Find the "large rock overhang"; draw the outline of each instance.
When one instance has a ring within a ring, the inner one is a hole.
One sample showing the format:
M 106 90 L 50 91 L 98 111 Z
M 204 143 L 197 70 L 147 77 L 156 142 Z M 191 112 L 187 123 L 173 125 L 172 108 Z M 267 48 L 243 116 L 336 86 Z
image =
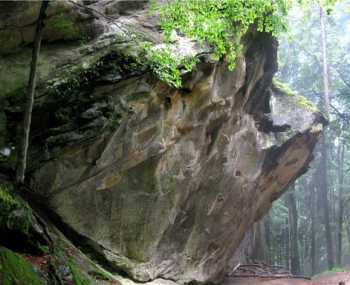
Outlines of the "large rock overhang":
M 234 72 L 229 71 L 223 61 L 214 62 L 207 55 L 208 51 L 198 50 L 194 42 L 179 38 L 188 51 L 190 43 L 201 60 L 192 73 L 184 75 L 184 84 L 182 89 L 170 88 L 153 76 L 146 66 L 135 61 L 138 51 L 136 40 L 124 39 L 115 31 L 90 42 L 83 48 L 73 43 L 43 46 L 43 61 L 50 62 L 52 66 L 42 63 L 42 75 L 34 110 L 29 181 L 46 208 L 78 235 L 88 240 L 110 264 L 136 281 L 146 282 L 159 278 L 174 280 L 180 283 L 194 281 L 203 282 L 219 280 L 232 266 L 230 261 L 246 232 L 252 224 L 266 213 L 274 199 L 278 198 L 288 185 L 305 171 L 312 157 L 312 153 L 325 121 L 318 111 L 298 103 L 296 98 L 285 94 L 280 88 L 272 86 L 272 78 L 276 70 L 276 41 L 268 34 L 251 33 L 245 54 L 239 57 Z M 21 110 L 12 96 L 5 99 L 8 105 L 0 110 L 6 114 L 8 135 L 13 138 L 13 128 L 19 121 Z M 148 28 L 152 39 L 160 40 L 153 26 L 145 27 L 145 18 L 139 17 L 120 20 L 143 30 L 142 35 L 147 35 Z M 13 59 L 23 57 L 24 50 L 21 54 L 2 57 L 3 67 L 9 66 L 9 71 L 16 69 Z M 63 56 L 67 58 L 64 65 L 60 60 Z

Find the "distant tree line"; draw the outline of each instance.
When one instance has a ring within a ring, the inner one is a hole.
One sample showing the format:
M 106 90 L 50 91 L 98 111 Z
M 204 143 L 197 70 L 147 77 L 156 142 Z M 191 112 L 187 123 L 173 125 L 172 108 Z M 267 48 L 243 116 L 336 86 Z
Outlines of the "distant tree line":
M 254 257 L 273 264 L 281 264 L 291 269 L 293 273 L 313 275 L 324 270 L 343 266 L 350 263 L 350 182 L 349 178 L 350 164 L 349 140 L 350 136 L 350 66 L 350 39 L 347 35 L 350 24 L 350 0 L 340 2 L 335 8 L 333 12 L 329 15 L 316 3 L 310 7 L 306 17 L 301 15 L 299 11 L 292 11 L 290 17 L 290 34 L 281 35 L 279 53 L 279 70 L 278 78 L 287 83 L 290 87 L 314 102 L 329 120 L 329 124 L 319 144 L 314 153 L 315 158 L 309 171 L 292 185 L 286 194 L 274 204 L 268 216 L 261 222 L 258 240 L 265 240 L 264 253 Z

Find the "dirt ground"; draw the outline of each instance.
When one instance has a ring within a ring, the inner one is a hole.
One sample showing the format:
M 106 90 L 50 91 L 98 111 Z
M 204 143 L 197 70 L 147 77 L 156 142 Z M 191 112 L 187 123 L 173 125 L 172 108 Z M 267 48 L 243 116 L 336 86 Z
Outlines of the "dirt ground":
M 310 281 L 301 279 L 276 279 L 274 280 L 270 279 L 266 279 L 246 278 L 230 278 L 230 279 L 226 281 L 223 285 L 312 285 L 314 284 Z
M 350 285 L 350 271 L 346 272 L 343 272 L 335 273 L 329 276 L 325 277 L 321 277 L 313 279 L 313 282 L 315 282 L 311 285 L 339 285 L 339 282 L 345 282 L 346 285 Z
M 297 279 L 274 279 L 276 280 L 268 279 L 244 278 L 230 278 L 225 281 L 222 285 L 339 285 L 339 282 L 345 282 L 345 285 L 350 285 L 350 272 L 343 272 L 339 273 L 335 273 L 329 276 L 323 277 L 319 277 L 311 280 Z

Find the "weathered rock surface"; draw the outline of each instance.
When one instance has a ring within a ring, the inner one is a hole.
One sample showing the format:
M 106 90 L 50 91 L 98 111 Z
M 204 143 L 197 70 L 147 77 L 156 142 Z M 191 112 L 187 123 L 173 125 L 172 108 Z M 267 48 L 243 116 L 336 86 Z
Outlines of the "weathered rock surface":
M 302 105 L 293 96 L 286 96 L 279 88 L 272 88 L 272 78 L 276 70 L 276 41 L 266 34 L 252 33 L 247 40 L 247 52 L 239 58 L 234 72 L 229 71 L 224 62 L 212 62 L 203 50 L 197 50 L 194 43 L 178 38 L 180 53 L 188 52 L 189 47 L 201 60 L 192 73 L 184 75 L 184 88 L 176 90 L 160 82 L 150 73 L 146 62 L 141 61 L 139 38 L 127 34 L 136 31 L 158 44 L 161 37 L 147 11 L 144 1 L 130 1 L 128 6 L 122 1 L 91 1 L 85 4 L 129 26 L 122 30 L 118 24 L 112 29 L 110 20 L 93 11 L 93 17 L 83 18 L 90 24 L 97 21 L 102 33 L 99 37 L 84 44 L 60 42 L 45 43 L 40 68 L 41 75 L 33 121 L 30 175 L 30 184 L 45 202 L 45 206 L 75 233 L 89 240 L 110 265 L 126 273 L 133 280 L 145 282 L 159 278 L 183 283 L 193 281 L 217 281 L 235 266 L 234 255 L 245 233 L 269 208 L 273 200 L 279 197 L 287 186 L 306 170 L 324 122 L 321 114 Z M 25 82 L 24 61 L 25 48 L 18 53 L 4 56 L 7 47 L 2 46 L 1 70 L 16 74 L 18 84 L 15 89 L 4 80 L 0 85 L 5 92 L 0 114 L 6 117 L 4 146 L 14 144 L 16 126 L 19 122 L 21 110 L 15 98 Z M 63 15 L 72 13 L 73 9 L 62 11 Z M 15 9 L 6 11 L 12 15 L 17 13 Z M 64 35 L 54 40 L 65 40 Z M 6 23 L 0 22 L 6 32 Z M 84 15 L 78 8 L 77 15 Z M 133 8 L 125 13 L 125 7 Z M 18 48 L 24 42 L 16 42 Z

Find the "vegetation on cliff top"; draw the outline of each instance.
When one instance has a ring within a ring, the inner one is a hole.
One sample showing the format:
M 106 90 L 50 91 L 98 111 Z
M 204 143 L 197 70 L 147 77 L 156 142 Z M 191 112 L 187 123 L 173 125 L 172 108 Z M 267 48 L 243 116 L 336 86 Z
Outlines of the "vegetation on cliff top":
M 209 0 L 205 1 L 193 0 L 176 0 L 163 5 L 154 4 L 154 9 L 160 16 L 160 24 L 165 36 L 166 42 L 171 44 L 174 32 L 178 32 L 189 38 L 196 40 L 201 44 L 207 44 L 212 48 L 214 56 L 217 60 L 225 57 L 230 69 L 234 69 L 237 55 L 241 52 L 242 48 L 241 40 L 248 30 L 251 25 L 256 24 L 258 32 L 267 32 L 275 35 L 285 28 L 283 18 L 286 14 L 288 9 L 288 1 L 245 0 Z M 174 60 L 170 61 L 164 52 L 158 53 L 151 53 L 154 62 L 158 63 L 158 69 L 162 73 L 161 79 L 173 86 L 178 87 L 181 85 L 180 72 L 170 67 L 175 64 Z
M 286 31 L 286 16 L 293 3 L 293 0 L 280 0 L 276 1 L 256 0 L 178 0 L 170 1 L 165 4 L 159 4 L 154 0 L 152 9 L 160 15 L 160 24 L 165 36 L 166 44 L 174 43 L 174 35 L 178 33 L 197 41 L 202 45 L 207 44 L 212 49 L 214 58 L 217 60 L 225 58 L 230 70 L 235 69 L 236 57 L 243 52 L 242 38 L 248 31 L 250 27 L 255 26 L 258 32 L 265 32 L 276 36 L 282 31 Z M 181 67 L 181 63 L 176 55 L 170 56 L 168 45 L 162 49 L 164 50 L 148 48 L 150 58 L 152 63 L 151 68 L 158 75 L 160 79 L 172 86 L 177 87 L 181 87 L 181 73 L 176 66 Z M 317 2 L 328 10 L 335 4 L 336 0 L 320 0 Z M 300 0 L 301 7 L 307 7 L 311 1 L 309 0 Z M 185 60 L 191 63 L 187 66 L 186 70 L 190 71 L 194 65 L 191 59 Z

